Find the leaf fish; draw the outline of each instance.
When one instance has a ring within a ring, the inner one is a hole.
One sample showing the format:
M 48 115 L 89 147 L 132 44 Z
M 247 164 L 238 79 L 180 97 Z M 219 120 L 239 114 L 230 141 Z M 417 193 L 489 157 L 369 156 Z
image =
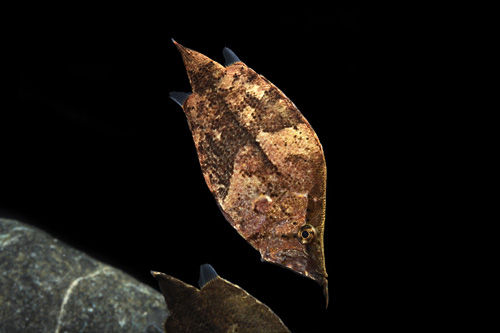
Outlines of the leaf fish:
M 238 286 L 218 276 L 212 265 L 206 264 L 200 267 L 199 289 L 175 278 L 160 272 L 151 272 L 158 282 L 170 313 L 164 324 L 164 332 L 290 332 L 281 320 L 269 307 L 262 303 Z
M 247 242 L 260 252 L 262 260 L 276 264 L 317 281 L 323 288 L 328 307 L 328 284 L 325 263 L 323 238 L 324 233 L 326 184 L 326 165 L 322 146 L 315 132 L 292 101 L 268 80 L 248 67 L 228 48 L 223 49 L 225 66 L 172 40 L 181 54 L 192 89 L 191 93 L 171 92 L 170 96 L 184 110 L 193 137 L 204 178 L 220 209 L 227 220 Z

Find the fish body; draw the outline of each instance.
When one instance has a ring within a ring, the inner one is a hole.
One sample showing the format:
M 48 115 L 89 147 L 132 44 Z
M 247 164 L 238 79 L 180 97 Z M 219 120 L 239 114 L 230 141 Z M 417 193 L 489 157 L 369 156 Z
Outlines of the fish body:
M 170 314 L 164 324 L 165 332 L 285 332 L 290 332 L 278 316 L 269 308 L 238 286 L 218 276 L 214 269 L 208 264 L 200 266 L 200 289 L 163 273 L 157 272 L 151 272 L 159 283 L 161 291 L 164 296 Z
M 187 48 L 174 41 L 182 56 L 193 93 L 171 93 L 171 97 L 183 108 L 194 140 L 204 178 L 224 216 L 243 238 L 259 251 L 263 260 L 277 264 L 314 280 L 324 287 L 324 292 L 328 302 L 328 286 L 323 243 L 325 212 L 326 180 L 326 165 L 323 150 L 319 140 L 313 129 L 291 100 L 269 81 L 244 64 L 232 51 L 226 48 L 223 52 L 226 59 L 226 67 L 200 53 Z

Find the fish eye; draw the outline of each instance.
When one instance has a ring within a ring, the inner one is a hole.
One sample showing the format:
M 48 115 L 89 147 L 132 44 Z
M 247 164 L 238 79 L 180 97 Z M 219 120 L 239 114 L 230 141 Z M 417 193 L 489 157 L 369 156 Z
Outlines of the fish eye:
M 304 244 L 310 243 L 314 238 L 316 232 L 313 226 L 308 224 L 305 224 L 305 225 L 301 227 L 298 233 L 299 238 L 301 243 Z

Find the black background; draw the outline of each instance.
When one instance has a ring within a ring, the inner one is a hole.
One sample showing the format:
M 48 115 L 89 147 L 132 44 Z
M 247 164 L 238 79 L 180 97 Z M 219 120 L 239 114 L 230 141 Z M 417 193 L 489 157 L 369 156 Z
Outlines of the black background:
M 1 186 L 0 216 L 14 218 L 41 228 L 62 240 L 102 261 L 120 268 L 145 283 L 158 288 L 149 270 L 164 272 L 193 285 L 197 284 L 200 264 L 210 263 L 222 277 L 238 285 L 269 306 L 292 331 L 347 331 L 370 327 L 385 327 L 394 318 L 385 304 L 380 280 L 397 280 L 397 276 L 383 277 L 385 245 L 374 238 L 383 232 L 383 217 L 379 213 L 387 203 L 379 197 L 385 181 L 378 171 L 384 168 L 384 134 L 377 125 L 383 122 L 384 112 L 375 117 L 370 93 L 367 88 L 370 60 L 378 51 L 367 47 L 374 42 L 363 8 L 354 6 L 242 7 L 197 5 L 184 9 L 123 4 L 114 8 L 86 7 L 23 8 L 16 12 L 16 23 L 11 26 L 14 56 L 11 104 L 1 111 Z M 316 131 L 324 148 L 328 170 L 325 248 L 330 287 L 330 307 L 326 310 L 321 287 L 314 282 L 274 265 L 260 262 L 260 255 L 225 221 L 203 179 L 192 138 L 182 109 L 168 98 L 168 91 L 190 91 L 181 57 L 169 38 L 223 63 L 222 48 L 228 46 L 250 67 L 270 80 L 292 99 Z

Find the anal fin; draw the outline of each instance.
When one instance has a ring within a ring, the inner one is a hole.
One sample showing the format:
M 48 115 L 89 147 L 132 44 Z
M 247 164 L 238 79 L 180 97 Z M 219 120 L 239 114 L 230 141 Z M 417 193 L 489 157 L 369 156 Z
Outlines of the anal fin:
M 169 93 L 169 97 L 179 105 L 182 107 L 184 103 L 189 97 L 192 93 L 190 91 L 189 93 L 183 92 L 176 92 L 174 91 Z

